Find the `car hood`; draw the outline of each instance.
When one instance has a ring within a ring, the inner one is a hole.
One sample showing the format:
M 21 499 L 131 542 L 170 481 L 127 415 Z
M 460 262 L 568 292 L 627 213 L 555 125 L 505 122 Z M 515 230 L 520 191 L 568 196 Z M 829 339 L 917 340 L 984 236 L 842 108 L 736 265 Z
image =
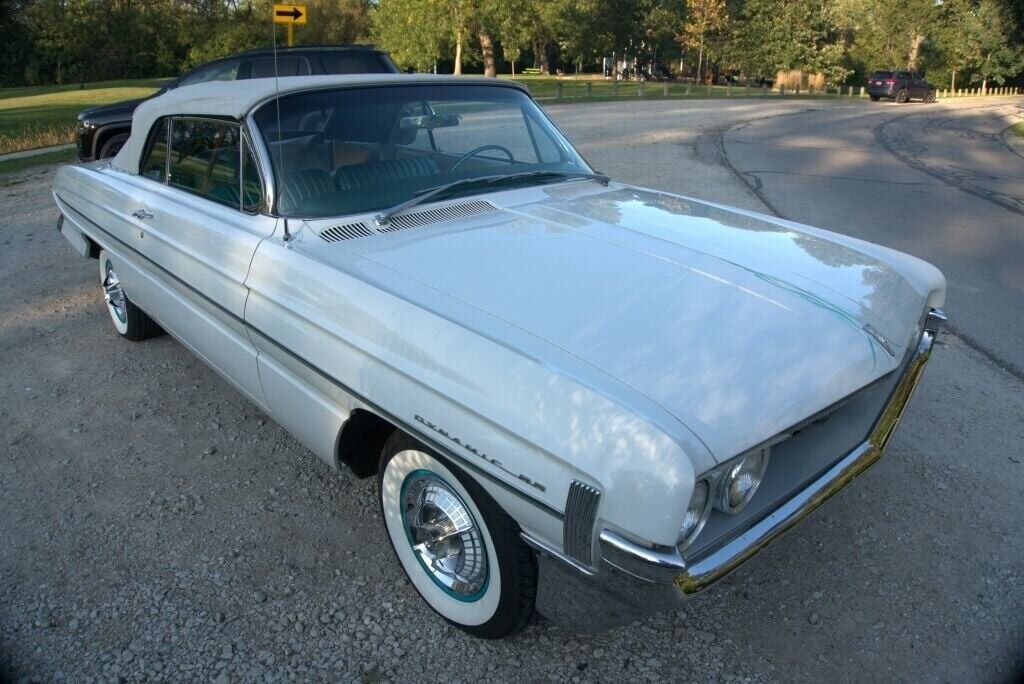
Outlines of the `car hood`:
M 702 440 L 716 460 L 726 459 L 780 432 L 897 368 L 918 324 L 930 293 L 915 287 L 890 263 L 830 239 L 823 231 L 804 232 L 787 224 L 684 198 L 621 185 L 580 196 L 560 199 L 536 188 L 527 202 L 518 191 L 494 196 L 495 211 L 481 216 L 342 242 L 344 248 L 415 283 L 404 295 L 429 306 L 432 297 L 448 295 L 586 362 L 598 376 L 607 376 L 662 406 Z
M 78 121 L 89 121 L 95 123 L 106 123 L 112 121 L 123 121 L 130 120 L 137 106 L 148 98 L 140 98 L 103 105 L 96 106 L 82 111 L 78 116 Z

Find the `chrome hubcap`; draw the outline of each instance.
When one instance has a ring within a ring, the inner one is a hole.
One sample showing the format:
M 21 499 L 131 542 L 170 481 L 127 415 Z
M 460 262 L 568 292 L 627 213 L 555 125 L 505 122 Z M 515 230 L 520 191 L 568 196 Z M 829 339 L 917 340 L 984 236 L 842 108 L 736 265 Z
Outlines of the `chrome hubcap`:
M 424 470 L 411 474 L 403 488 L 402 503 L 408 540 L 419 561 L 435 582 L 448 593 L 459 600 L 470 601 L 479 598 L 486 586 L 488 575 L 488 562 L 481 532 L 468 508 L 456 492 L 434 475 Z
M 103 283 L 104 297 L 109 307 L 121 322 L 125 322 L 126 319 L 125 306 L 126 297 L 116 274 L 108 262 L 106 269 L 106 273 Z

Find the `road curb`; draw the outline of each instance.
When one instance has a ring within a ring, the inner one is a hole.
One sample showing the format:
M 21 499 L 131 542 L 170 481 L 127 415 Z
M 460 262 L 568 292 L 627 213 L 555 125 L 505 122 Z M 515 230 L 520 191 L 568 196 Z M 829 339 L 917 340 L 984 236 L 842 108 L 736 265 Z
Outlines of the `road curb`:
M 1024 157 L 1024 137 L 1011 132 L 1012 125 L 1005 129 L 1000 133 L 1000 137 L 1009 149 L 1019 156 Z
M 53 152 L 74 148 L 76 146 L 72 143 L 67 144 L 33 149 L 21 151 L 0 155 L 0 162 L 27 158 Z

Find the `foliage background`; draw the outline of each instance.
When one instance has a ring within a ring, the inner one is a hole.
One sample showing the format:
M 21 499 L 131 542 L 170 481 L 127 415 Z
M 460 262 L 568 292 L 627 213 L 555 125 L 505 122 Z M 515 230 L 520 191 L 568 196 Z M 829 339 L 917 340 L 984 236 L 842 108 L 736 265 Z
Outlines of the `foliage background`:
M 530 67 L 546 73 L 600 70 L 602 56 L 691 77 L 728 74 L 748 78 L 773 77 L 778 70 L 796 69 L 824 74 L 830 84 L 861 83 L 873 69 L 915 67 L 940 87 L 976 85 L 983 82 L 1024 84 L 1024 0 L 682 0 L 304 0 L 310 10 L 310 23 L 295 32 L 299 43 L 375 42 L 392 53 L 401 66 L 424 71 L 505 73 Z M 271 43 L 270 0 L 0 0 L 0 87 L 170 76 L 211 58 Z

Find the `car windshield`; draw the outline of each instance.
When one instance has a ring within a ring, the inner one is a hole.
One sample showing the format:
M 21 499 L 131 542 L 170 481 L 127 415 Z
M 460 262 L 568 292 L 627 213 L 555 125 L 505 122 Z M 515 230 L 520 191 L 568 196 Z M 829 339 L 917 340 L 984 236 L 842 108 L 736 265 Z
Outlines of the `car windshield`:
M 277 213 L 288 217 L 321 218 L 384 210 L 401 204 L 446 184 L 455 184 L 443 194 L 447 197 L 485 191 L 494 187 L 494 176 L 515 176 L 499 187 L 560 181 L 572 174 L 591 173 L 590 168 L 528 96 L 516 88 L 505 86 L 447 84 L 358 87 L 315 91 L 280 97 L 280 112 L 273 101 L 256 112 L 255 119 L 271 157 L 278 190 Z M 481 183 L 456 183 L 479 178 Z
M 872 74 L 870 78 L 875 79 L 887 79 L 893 77 L 893 72 L 889 71 L 877 71 Z

